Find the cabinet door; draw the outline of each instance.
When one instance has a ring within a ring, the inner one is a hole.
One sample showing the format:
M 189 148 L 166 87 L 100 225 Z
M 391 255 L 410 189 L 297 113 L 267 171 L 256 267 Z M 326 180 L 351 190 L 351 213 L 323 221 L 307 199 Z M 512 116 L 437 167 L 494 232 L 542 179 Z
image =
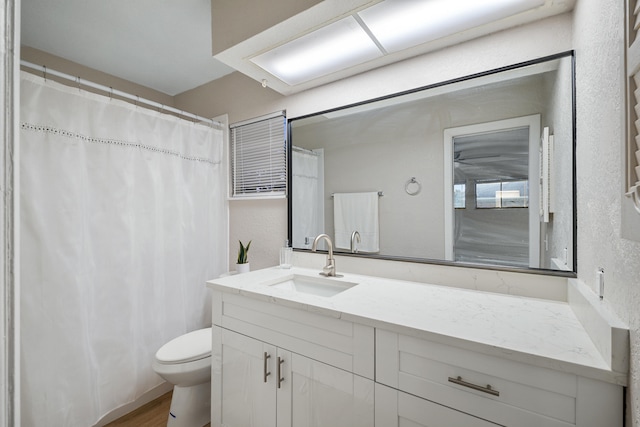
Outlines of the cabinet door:
M 376 383 L 375 388 L 375 427 L 449 427 L 454 426 L 477 427 L 494 427 L 498 425 L 453 409 L 432 402 Z
M 276 351 L 275 347 L 249 337 L 216 327 L 214 342 L 218 340 L 215 357 L 213 361 L 212 390 L 212 425 L 222 427 L 274 427 L 276 423 L 276 389 L 275 385 L 276 375 L 275 368 Z
M 370 427 L 374 425 L 374 385 L 373 381 L 317 361 L 292 353 L 290 370 L 291 416 L 290 423 L 281 423 L 278 417 L 278 427 Z M 278 400 L 280 405 L 281 400 L 279 395 Z

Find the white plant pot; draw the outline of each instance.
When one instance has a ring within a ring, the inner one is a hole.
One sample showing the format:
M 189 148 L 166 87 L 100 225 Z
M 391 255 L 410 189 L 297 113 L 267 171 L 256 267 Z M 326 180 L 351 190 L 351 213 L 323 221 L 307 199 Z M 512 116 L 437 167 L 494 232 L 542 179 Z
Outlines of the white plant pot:
M 236 272 L 239 274 L 246 273 L 250 271 L 250 263 L 245 263 L 243 264 L 236 264 Z

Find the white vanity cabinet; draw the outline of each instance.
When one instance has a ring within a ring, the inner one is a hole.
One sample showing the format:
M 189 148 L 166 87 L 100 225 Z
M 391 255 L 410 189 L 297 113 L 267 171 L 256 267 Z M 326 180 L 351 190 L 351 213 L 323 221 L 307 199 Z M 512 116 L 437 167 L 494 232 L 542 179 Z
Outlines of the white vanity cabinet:
M 557 302 L 470 291 L 346 274 L 343 280 L 359 284 L 329 298 L 274 286 L 296 275 L 314 277 L 317 272 L 294 267 L 290 270 L 269 269 L 212 281 L 212 423 L 213 427 L 320 427 L 449 427 L 454 426 L 477 427 L 623 427 L 623 389 L 626 379 L 624 330 L 609 322 L 611 346 L 619 356 L 603 357 L 568 305 Z
M 219 316 L 214 316 L 212 359 L 212 426 L 237 427 L 303 427 L 307 426 L 370 427 L 374 425 L 374 388 L 373 375 L 374 333 L 373 328 L 334 318 L 229 294 L 214 293 L 214 313 L 218 310 Z
M 286 402 L 290 394 L 289 382 L 282 383 L 279 390 L 276 385 L 277 377 L 274 366 L 280 360 L 290 363 L 290 355 L 278 352 L 275 346 L 269 345 L 261 341 L 214 326 L 213 331 L 214 340 L 220 343 L 216 361 L 220 364 L 220 374 L 216 379 L 219 383 L 219 388 L 222 393 L 216 398 L 221 399 L 219 407 L 214 412 L 216 420 L 213 425 L 269 427 L 276 426 L 276 410 L 278 401 Z M 280 369 L 287 368 L 281 364 Z M 285 371 L 280 375 L 287 375 Z
M 483 354 L 381 329 L 376 329 L 376 382 L 388 387 L 376 387 L 376 427 L 398 427 L 400 419 L 407 418 L 420 425 L 467 425 L 471 426 L 498 425 L 520 427 L 565 427 L 574 426 L 587 427 L 622 426 L 622 387 L 581 377 L 576 375 L 534 366 Z M 426 417 L 421 424 L 415 417 Z M 465 422 L 453 421 L 468 418 Z

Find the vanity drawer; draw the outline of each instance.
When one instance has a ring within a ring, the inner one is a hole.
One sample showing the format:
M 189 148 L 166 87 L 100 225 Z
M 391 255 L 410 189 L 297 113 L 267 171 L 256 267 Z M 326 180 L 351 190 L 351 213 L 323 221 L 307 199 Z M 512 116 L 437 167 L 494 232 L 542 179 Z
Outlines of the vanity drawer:
M 374 376 L 374 328 L 316 312 L 303 310 L 233 294 L 213 291 L 213 324 L 264 341 L 279 347 L 373 380 Z
M 417 338 L 377 329 L 376 334 L 376 382 L 392 387 L 397 389 L 505 426 L 532 427 L 565 427 L 576 425 L 577 376 L 573 375 L 486 355 Z

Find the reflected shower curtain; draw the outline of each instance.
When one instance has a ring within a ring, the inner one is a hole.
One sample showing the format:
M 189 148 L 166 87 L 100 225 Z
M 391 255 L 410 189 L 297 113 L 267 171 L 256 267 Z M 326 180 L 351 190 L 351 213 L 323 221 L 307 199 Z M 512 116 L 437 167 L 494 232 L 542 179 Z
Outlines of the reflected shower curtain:
M 315 236 L 324 232 L 324 150 L 320 149 L 312 151 L 292 147 L 292 171 L 293 189 L 292 196 L 293 238 L 292 246 L 296 248 L 310 248 Z M 321 250 L 325 247 L 321 245 Z
M 23 73 L 21 91 L 21 254 L 22 414 L 23 426 L 92 426 L 107 413 L 132 401 L 164 381 L 151 370 L 152 357 L 160 346 L 179 335 L 211 324 L 211 308 L 205 281 L 218 276 L 227 267 L 227 206 L 225 202 L 222 131 L 51 82 Z

